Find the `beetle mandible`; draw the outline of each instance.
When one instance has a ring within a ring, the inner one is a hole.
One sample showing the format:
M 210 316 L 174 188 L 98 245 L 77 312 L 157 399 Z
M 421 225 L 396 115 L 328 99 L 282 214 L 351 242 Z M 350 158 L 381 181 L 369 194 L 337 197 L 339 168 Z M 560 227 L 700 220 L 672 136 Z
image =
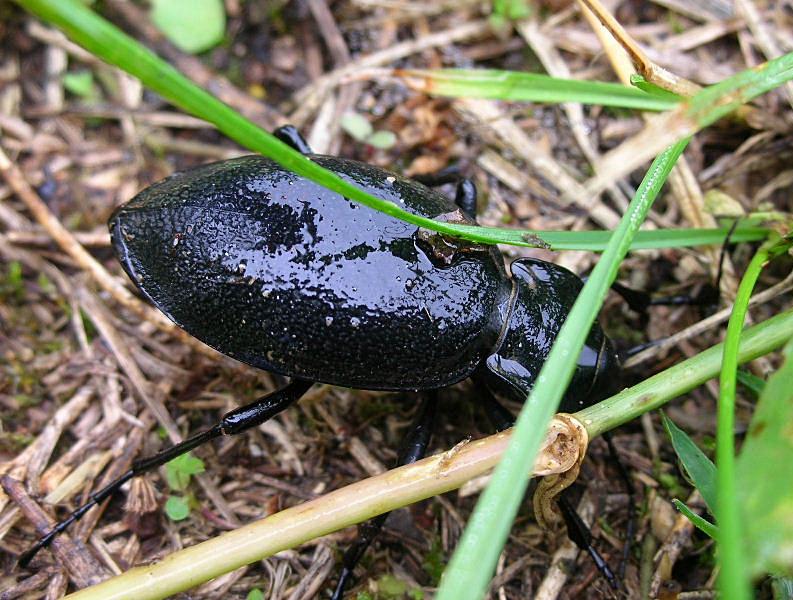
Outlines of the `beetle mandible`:
M 298 400 L 316 382 L 369 390 L 433 391 L 471 377 L 487 391 L 486 407 L 499 428 L 512 419 L 490 394 L 521 401 L 526 397 L 583 283 L 573 272 L 552 263 L 524 258 L 513 260 L 508 274 L 498 249 L 447 238 L 357 204 L 260 156 L 246 156 L 177 173 L 146 189 L 114 212 L 109 222 L 113 247 L 124 269 L 143 295 L 185 331 L 231 358 L 292 379 L 285 387 L 226 414 L 216 426 L 150 458 L 138 460 L 124 476 L 96 493 L 20 558 L 22 564 L 95 504 L 107 498 L 126 481 L 216 437 L 238 433 L 262 423 Z M 475 225 L 476 190 L 468 180 L 459 181 L 455 202 L 423 184 L 361 162 L 314 154 L 293 126 L 277 130 L 278 137 L 319 164 L 370 193 L 421 216 Z M 560 410 L 574 412 L 603 398 L 615 380 L 620 364 L 609 340 L 597 323 L 593 324 Z M 401 464 L 421 459 L 429 442 L 435 410 L 434 394 L 428 394 L 398 457 Z M 334 598 L 340 598 L 357 562 L 386 519 L 384 514 L 361 527 L 358 541 L 348 550 Z

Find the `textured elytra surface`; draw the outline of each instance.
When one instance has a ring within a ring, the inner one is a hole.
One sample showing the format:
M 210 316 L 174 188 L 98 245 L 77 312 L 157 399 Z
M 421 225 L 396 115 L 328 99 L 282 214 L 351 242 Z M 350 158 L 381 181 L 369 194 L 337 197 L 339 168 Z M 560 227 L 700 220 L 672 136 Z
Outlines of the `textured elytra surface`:
M 260 157 L 249 156 L 177 174 L 143 191 L 115 213 L 110 222 L 115 248 L 129 276 L 150 300 L 186 331 L 224 353 L 249 364 L 281 374 L 350 387 L 374 389 L 423 389 L 445 386 L 467 377 L 491 348 L 496 303 L 508 293 L 509 284 L 498 256 L 487 249 L 467 248 L 447 260 L 439 260 L 428 245 L 420 241 L 416 227 L 351 202 Z M 316 155 L 312 159 L 377 196 L 396 203 L 415 214 L 432 217 L 457 210 L 451 200 L 419 184 L 366 164 Z

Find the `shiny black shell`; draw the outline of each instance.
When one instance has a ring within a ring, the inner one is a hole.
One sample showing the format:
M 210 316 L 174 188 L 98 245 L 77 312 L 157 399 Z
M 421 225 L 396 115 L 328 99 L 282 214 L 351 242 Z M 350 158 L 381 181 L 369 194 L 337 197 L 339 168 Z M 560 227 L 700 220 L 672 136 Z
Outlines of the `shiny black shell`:
M 110 221 L 113 245 L 127 273 L 145 295 L 180 327 L 223 353 L 251 365 L 283 375 L 355 388 L 397 390 L 441 388 L 466 378 L 489 353 L 498 336 L 504 305 L 512 287 L 497 251 L 477 246 L 453 244 L 440 253 L 417 227 L 352 202 L 262 157 L 248 156 L 178 173 L 148 188 L 116 211 Z M 309 158 L 373 194 L 416 214 L 432 218 L 451 213 L 459 221 L 465 220 L 450 199 L 418 183 L 364 163 L 313 154 Z

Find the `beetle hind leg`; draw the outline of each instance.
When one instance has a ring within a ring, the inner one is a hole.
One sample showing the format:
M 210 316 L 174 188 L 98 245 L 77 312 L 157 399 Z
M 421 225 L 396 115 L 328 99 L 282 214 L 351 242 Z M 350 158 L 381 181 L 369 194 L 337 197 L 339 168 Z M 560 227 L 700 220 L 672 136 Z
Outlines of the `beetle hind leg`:
M 592 534 L 588 527 L 578 514 L 567 497 L 567 492 L 563 492 L 557 500 L 570 540 L 574 542 L 579 549 L 584 551 L 591 557 L 597 568 L 612 588 L 616 590 L 620 588 L 619 580 L 606 561 L 592 544 Z M 475 381 L 477 389 L 481 396 L 483 407 L 489 420 L 498 431 L 502 431 L 514 425 L 514 416 L 483 385 Z M 624 575 L 625 565 L 633 533 L 633 520 L 631 511 L 623 556 L 623 560 L 620 565 L 620 576 Z M 633 488 L 622 464 L 618 462 L 621 475 L 627 483 L 629 496 L 632 502 L 633 494 Z M 607 441 L 613 456 L 618 459 L 609 437 Z
M 455 199 L 455 203 L 463 212 L 467 216 L 475 221 L 477 210 L 477 198 L 478 196 L 476 186 L 472 180 L 461 176 L 459 167 L 456 165 L 452 165 L 437 172 L 413 177 L 413 179 L 429 187 L 435 187 L 446 184 L 452 183 L 456 183 Z
M 431 438 L 437 411 L 437 391 L 433 390 L 426 393 L 415 419 L 402 443 L 399 453 L 396 466 L 400 466 L 418 461 L 424 457 Z M 332 600 L 341 600 L 345 589 L 353 574 L 354 569 L 373 540 L 377 537 L 390 513 L 384 513 L 358 526 L 358 537 L 344 554 L 342 568 L 337 585 L 332 596 Z
M 131 479 L 160 467 L 175 458 L 215 438 L 227 435 L 234 435 L 261 424 L 293 404 L 310 388 L 313 382 L 295 379 L 284 387 L 265 395 L 250 403 L 226 413 L 216 425 L 152 456 L 135 461 L 127 472 L 97 492 L 91 494 L 89 501 L 77 509 L 47 532 L 29 549 L 18 558 L 20 566 L 25 567 L 41 549 L 49 546 L 56 537 L 73 523 L 79 520 L 92 508 L 110 497 L 125 483 Z

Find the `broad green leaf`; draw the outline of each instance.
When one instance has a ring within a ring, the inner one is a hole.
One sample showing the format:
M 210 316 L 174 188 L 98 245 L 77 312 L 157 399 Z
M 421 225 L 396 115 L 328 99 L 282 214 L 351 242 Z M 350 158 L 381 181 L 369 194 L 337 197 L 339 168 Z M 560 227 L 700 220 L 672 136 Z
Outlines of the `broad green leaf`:
M 680 429 L 662 412 L 662 418 L 664 426 L 672 442 L 675 451 L 690 480 L 702 496 L 712 514 L 716 501 L 716 468 L 712 461 L 701 451 L 685 432 Z
M 183 51 L 192 54 L 196 54 L 211 49 L 223 40 L 225 33 L 226 19 L 224 7 L 222 0 L 152 0 L 151 18 L 153 22 L 173 44 Z
M 793 572 L 793 388 L 793 340 L 787 344 L 783 353 L 785 357 L 782 367 L 768 379 L 755 411 L 736 465 L 737 490 L 745 537 L 744 552 L 751 573 L 757 574 L 769 572 L 780 574 Z

